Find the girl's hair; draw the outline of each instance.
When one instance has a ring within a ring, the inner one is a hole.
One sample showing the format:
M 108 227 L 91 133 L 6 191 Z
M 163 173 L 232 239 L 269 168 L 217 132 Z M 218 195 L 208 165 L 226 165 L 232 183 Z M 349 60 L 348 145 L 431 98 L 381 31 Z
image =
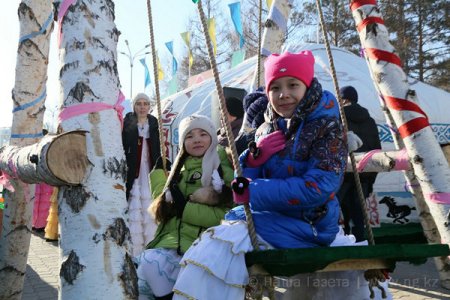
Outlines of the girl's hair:
M 160 223 L 165 223 L 173 217 L 177 215 L 177 210 L 174 201 L 179 201 L 182 199 L 175 199 L 175 195 L 172 195 L 172 202 L 167 201 L 166 196 L 166 191 L 168 188 L 171 193 L 170 188 L 173 184 L 178 184 L 180 178 L 181 170 L 186 159 L 188 155 L 184 150 L 184 146 L 179 160 L 175 164 L 173 172 L 173 177 L 169 176 L 168 181 L 170 180 L 172 182 L 167 182 L 165 187 L 163 191 L 151 204 L 148 209 L 148 212 L 152 215 L 158 225 Z

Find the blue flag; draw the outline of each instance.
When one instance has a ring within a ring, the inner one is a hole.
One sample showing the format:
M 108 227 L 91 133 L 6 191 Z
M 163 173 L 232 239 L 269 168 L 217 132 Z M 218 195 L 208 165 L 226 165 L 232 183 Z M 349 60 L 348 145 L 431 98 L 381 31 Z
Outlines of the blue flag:
M 175 58 L 173 52 L 173 41 L 169 41 L 171 42 L 166 42 L 165 44 L 172 56 L 172 77 L 177 72 L 177 68 L 178 68 L 176 59 Z
M 145 72 L 145 88 L 149 85 L 151 81 L 150 79 L 150 75 L 149 70 L 146 64 L 145 59 L 146 58 L 141 58 L 143 59 L 140 59 L 141 64 L 144 66 Z
M 243 34 L 243 29 L 241 19 L 240 6 L 240 2 L 237 2 L 229 4 L 230 12 L 233 24 L 234 24 L 235 29 L 239 36 L 240 40 L 240 48 L 242 48 L 245 42 Z

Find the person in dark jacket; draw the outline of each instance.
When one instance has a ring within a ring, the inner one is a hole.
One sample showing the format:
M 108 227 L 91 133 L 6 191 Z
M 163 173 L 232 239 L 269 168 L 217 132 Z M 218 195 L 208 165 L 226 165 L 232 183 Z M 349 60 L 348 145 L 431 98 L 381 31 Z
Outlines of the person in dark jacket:
M 233 138 L 236 138 L 238 135 L 242 125 L 244 115 L 244 111 L 243 104 L 241 100 L 235 97 L 227 97 L 226 100 L 226 107 L 228 112 L 227 116 L 226 116 L 232 130 Z M 228 140 L 226 136 L 226 132 L 224 127 L 221 127 L 218 131 L 218 143 L 224 147 L 228 147 Z
M 345 86 L 340 89 L 340 95 L 344 102 L 344 111 L 348 124 L 348 129 L 358 136 L 363 141 L 362 146 L 355 150 L 357 152 L 367 152 L 376 149 L 381 149 L 381 145 L 377 126 L 374 120 L 370 115 L 367 109 L 358 104 L 358 94 L 355 88 L 351 86 Z M 344 221 L 344 230 L 346 234 L 352 233 L 358 242 L 364 240 L 364 222 L 363 215 L 357 191 L 353 173 L 346 173 L 344 177 L 343 183 L 338 193 L 338 197 L 340 200 Z M 376 179 L 377 173 L 372 172 L 368 173 L 362 173 L 359 175 L 363 192 L 365 198 L 369 197 L 373 190 L 373 185 Z M 351 220 L 353 224 L 352 228 L 350 225 Z
M 158 124 L 157 119 L 153 116 L 149 114 L 150 108 L 150 99 L 145 93 L 140 93 L 133 99 L 133 112 L 128 113 L 124 119 L 124 125 L 122 133 L 122 141 L 126 156 L 127 170 L 126 195 L 129 205 L 130 227 L 133 255 L 138 255 L 142 251 L 144 246 L 152 239 L 156 229 L 156 224 L 145 211 L 151 202 L 151 196 L 148 176 L 157 161 L 160 157 L 160 146 Z
M 242 125 L 243 127 L 239 133 L 235 140 L 236 148 L 239 155 L 245 150 L 246 150 L 250 142 L 254 141 L 255 137 L 255 133 L 257 128 L 264 123 L 264 113 L 266 110 L 269 101 L 265 92 L 264 91 L 264 87 L 259 87 L 256 91 L 249 94 L 244 97 L 243 103 L 245 112 L 243 124 Z

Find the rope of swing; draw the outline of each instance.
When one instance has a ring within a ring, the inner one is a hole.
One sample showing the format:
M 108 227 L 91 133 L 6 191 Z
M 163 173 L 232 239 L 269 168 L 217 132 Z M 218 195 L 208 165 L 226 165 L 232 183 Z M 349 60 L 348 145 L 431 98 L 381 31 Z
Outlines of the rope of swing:
M 339 89 L 336 72 L 329 42 L 327 34 L 327 30 L 325 25 L 322 8 L 320 2 L 320 0 L 316 0 L 316 3 L 319 15 L 321 28 L 323 33 L 324 40 L 327 54 L 330 65 L 331 73 L 336 95 L 338 99 L 339 105 L 339 110 L 343 125 L 345 133 L 349 132 L 348 131 L 348 124 L 343 108 L 343 101 L 339 94 Z M 367 210 L 367 206 L 361 185 L 359 174 L 357 170 L 355 157 L 353 152 L 350 152 L 349 154 L 351 162 L 359 200 L 363 214 L 364 222 L 366 229 L 368 241 L 369 245 L 375 245 L 374 237 L 369 220 Z
M 257 87 L 261 86 L 260 85 L 261 79 L 260 81 L 261 73 L 261 55 L 262 35 L 262 0 L 260 0 L 259 3 L 259 9 L 258 28 L 258 39 L 257 58 Z
M 166 150 L 163 132 L 162 118 L 161 105 L 159 85 L 158 66 L 154 35 L 152 14 L 151 1 L 147 0 L 147 10 L 149 26 L 150 36 L 150 41 L 152 57 L 152 61 L 154 77 L 155 85 L 156 105 L 157 109 L 158 121 L 159 136 L 161 156 L 164 173 L 167 174 L 166 157 Z
M 329 43 L 321 5 L 320 0 L 316 0 L 316 3 L 320 20 L 320 23 L 324 39 L 326 50 L 330 65 L 335 92 L 338 98 L 340 114 L 345 133 L 348 133 L 348 123 L 343 108 L 343 101 L 340 96 L 335 67 Z M 367 211 L 367 207 L 361 185 L 359 174 L 357 170 L 355 157 L 352 151 L 349 154 L 357 190 L 358 198 L 363 212 L 363 216 L 369 245 L 375 245 L 374 238 Z M 386 292 L 383 287 L 379 285 L 379 281 L 384 281 L 384 275 L 382 271 L 378 269 L 365 270 L 364 277 L 368 281 L 370 294 L 370 299 L 374 298 L 374 294 L 373 287 L 378 287 L 380 290 L 384 300 L 387 296 Z
M 206 18 L 202 5 L 201 0 L 198 0 L 197 6 L 202 27 L 206 43 L 209 58 L 214 77 L 215 84 L 219 99 L 219 108 L 221 116 L 221 120 L 224 126 L 227 140 L 231 149 L 231 156 L 235 171 L 237 176 L 242 176 L 242 170 L 239 164 L 238 156 L 231 127 L 226 117 L 227 111 L 224 95 L 214 54 L 210 37 L 208 33 Z M 273 279 L 260 265 L 255 265 L 250 268 L 251 275 L 262 276 L 264 279 L 260 281 L 264 283 L 262 287 L 266 289 L 268 293 L 269 299 L 274 299 Z M 244 204 L 244 208 L 249 236 L 254 250 L 257 251 L 259 248 L 257 237 L 252 215 L 250 209 L 249 204 Z M 255 295 L 257 299 L 262 299 L 262 291 L 254 290 Z M 259 296 L 255 293 L 260 293 Z
M 216 89 L 219 97 L 219 108 L 221 115 L 222 122 L 225 127 L 225 131 L 227 140 L 229 141 L 229 145 L 231 149 L 231 157 L 234 168 L 237 176 L 242 176 L 242 170 L 239 164 L 238 156 L 230 124 L 225 116 L 227 111 L 224 94 L 220 80 L 216 61 L 214 55 L 211 40 L 208 33 L 208 29 L 207 25 L 206 18 L 202 5 L 201 0 L 199 0 L 197 3 L 198 10 L 206 43 L 208 53 L 212 70 L 213 72 Z M 248 225 L 249 235 L 253 246 L 257 251 L 257 239 L 256 232 L 253 221 L 249 206 L 248 204 L 244 205 L 245 213 Z

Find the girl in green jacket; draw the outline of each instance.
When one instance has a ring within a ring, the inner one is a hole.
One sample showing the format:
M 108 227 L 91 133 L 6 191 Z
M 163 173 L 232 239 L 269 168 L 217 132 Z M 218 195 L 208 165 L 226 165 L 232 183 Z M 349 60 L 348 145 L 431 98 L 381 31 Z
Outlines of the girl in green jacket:
M 149 210 L 155 217 L 158 227 L 154 239 L 147 245 L 147 249 L 138 258 L 138 271 L 139 299 L 172 299 L 172 288 L 177 278 L 180 267 L 179 263 L 183 254 L 204 230 L 210 227 L 219 225 L 225 214 L 232 207 L 232 196 L 229 187 L 230 183 L 233 179 L 233 169 L 224 149 L 218 145 L 215 126 L 208 117 L 197 115 L 193 115 L 181 120 L 179 127 L 179 141 L 182 146 L 167 178 L 162 169 L 155 169 L 149 174 L 154 201 Z

